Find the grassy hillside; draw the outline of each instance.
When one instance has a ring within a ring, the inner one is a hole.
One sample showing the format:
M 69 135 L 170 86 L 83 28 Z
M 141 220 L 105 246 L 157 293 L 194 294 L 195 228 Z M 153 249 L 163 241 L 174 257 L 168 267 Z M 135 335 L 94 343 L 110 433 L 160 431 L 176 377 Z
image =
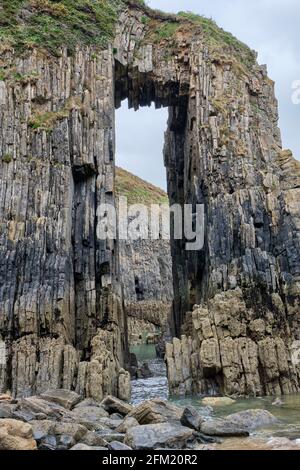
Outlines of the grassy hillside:
M 168 197 L 166 193 L 161 189 L 120 168 L 116 167 L 116 196 L 126 196 L 128 200 L 128 204 L 143 204 L 148 205 L 155 204 L 168 203 Z

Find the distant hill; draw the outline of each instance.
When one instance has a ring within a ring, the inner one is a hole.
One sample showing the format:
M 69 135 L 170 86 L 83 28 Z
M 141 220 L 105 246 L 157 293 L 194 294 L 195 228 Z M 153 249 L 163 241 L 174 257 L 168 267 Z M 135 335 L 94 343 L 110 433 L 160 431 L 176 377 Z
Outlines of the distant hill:
M 168 203 L 168 197 L 165 191 L 147 182 L 127 171 L 116 166 L 116 196 L 126 196 L 128 200 L 128 204 L 142 204 L 146 205 L 157 204 L 164 204 Z

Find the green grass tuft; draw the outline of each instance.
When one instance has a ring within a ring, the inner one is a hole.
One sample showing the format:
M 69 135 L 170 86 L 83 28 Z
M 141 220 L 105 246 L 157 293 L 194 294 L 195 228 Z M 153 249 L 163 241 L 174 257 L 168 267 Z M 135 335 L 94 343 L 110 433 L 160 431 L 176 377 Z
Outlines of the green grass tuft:
M 178 23 L 166 23 L 159 25 L 154 31 L 154 39 L 156 42 L 160 42 L 161 40 L 173 38 L 175 34 L 178 29 L 179 25 Z
M 71 54 L 74 51 L 77 44 L 92 45 L 104 47 L 113 36 L 119 10 L 123 5 L 122 0 L 62 0 L 58 1 L 50 0 L 3 0 L 0 9 L 0 40 L 10 43 L 16 50 L 23 51 L 32 47 L 42 47 L 56 55 L 62 46 L 66 46 Z
M 132 0 L 133 5 L 134 3 L 141 6 L 146 7 L 147 7 L 147 5 L 145 1 L 146 0 Z M 129 1 L 128 3 L 130 3 Z
M 34 113 L 29 120 L 28 125 L 34 130 L 43 130 L 47 132 L 51 132 L 54 128 L 57 122 L 62 120 L 68 118 L 72 109 L 81 109 L 81 100 L 77 97 L 70 97 L 67 101 L 62 109 L 55 111 L 50 111 L 42 113 L 38 112 Z
M 150 19 L 150 18 L 146 16 L 142 16 L 141 21 L 143 24 L 147 25 L 149 23 Z
M 6 154 L 2 157 L 2 161 L 7 164 L 9 164 L 13 159 L 12 155 L 10 154 Z

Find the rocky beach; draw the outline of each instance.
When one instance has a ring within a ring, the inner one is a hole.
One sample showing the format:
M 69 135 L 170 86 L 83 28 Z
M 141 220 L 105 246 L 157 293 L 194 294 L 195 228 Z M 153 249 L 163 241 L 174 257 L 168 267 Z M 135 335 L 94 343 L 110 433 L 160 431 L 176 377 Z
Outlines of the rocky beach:
M 146 450 L 277 450 L 300 450 L 300 420 L 292 426 L 288 426 L 284 410 L 285 404 L 282 400 L 282 410 L 278 415 L 278 405 L 258 400 L 256 404 L 261 407 L 236 412 L 232 412 L 235 402 L 227 398 L 199 397 L 196 406 L 175 404 L 159 398 L 144 401 L 135 406 L 108 395 L 102 402 L 98 403 L 90 399 L 84 399 L 74 392 L 61 389 L 47 391 L 41 395 L 15 400 L 7 395 L 0 396 L 0 450 L 97 450 L 101 451 Z M 299 417 L 300 400 L 298 400 L 295 410 Z M 264 403 L 274 414 L 262 408 Z

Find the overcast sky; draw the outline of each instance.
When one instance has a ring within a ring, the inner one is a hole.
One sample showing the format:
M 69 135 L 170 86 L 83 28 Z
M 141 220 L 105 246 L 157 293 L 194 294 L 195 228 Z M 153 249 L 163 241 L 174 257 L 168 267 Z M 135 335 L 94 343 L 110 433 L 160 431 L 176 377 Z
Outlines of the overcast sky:
M 280 123 L 284 147 L 292 150 L 296 158 L 300 159 L 300 144 L 299 140 L 300 122 L 300 105 L 292 104 L 292 83 L 296 80 L 300 80 L 300 43 L 299 38 L 300 0 L 229 0 L 148 0 L 148 6 L 170 12 L 191 11 L 213 18 L 224 29 L 231 32 L 259 53 L 258 59 L 259 63 L 268 65 L 269 76 L 276 82 L 276 94 L 279 101 Z M 122 108 L 117 111 L 117 164 L 145 179 L 161 187 L 166 187 L 166 180 L 162 154 L 164 133 L 166 128 L 167 110 L 155 110 L 151 108 L 142 108 L 137 112 L 127 109 L 127 103 L 123 102 Z

